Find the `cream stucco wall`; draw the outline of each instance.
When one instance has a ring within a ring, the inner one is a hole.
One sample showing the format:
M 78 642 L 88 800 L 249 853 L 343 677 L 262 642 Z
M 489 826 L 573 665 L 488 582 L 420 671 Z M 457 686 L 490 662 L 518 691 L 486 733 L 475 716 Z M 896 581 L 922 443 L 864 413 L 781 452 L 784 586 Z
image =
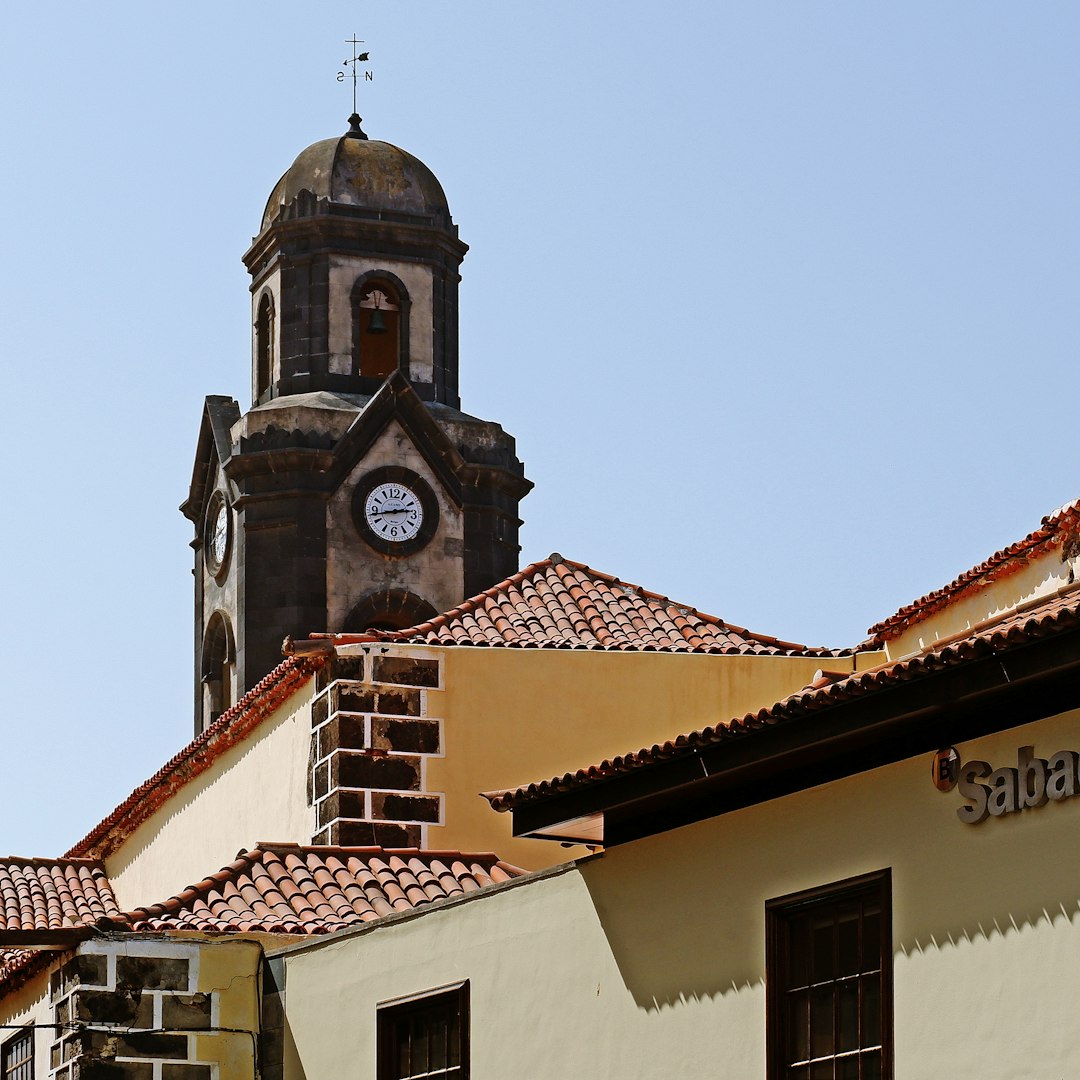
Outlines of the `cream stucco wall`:
M 999 615 L 1031 599 L 1047 596 L 1062 587 L 1072 583 L 1080 566 L 1080 558 L 1062 559 L 1062 549 L 1058 547 L 1032 561 L 1021 569 L 989 583 L 977 590 L 963 595 L 941 610 L 920 621 L 886 644 L 889 659 L 896 659 L 933 646 L 934 642 L 970 629 L 982 621 Z
M 56 951 L 54 962 L 44 971 L 36 975 L 23 986 L 11 993 L 2 995 L 0 999 L 0 1045 L 18 1035 L 18 1027 L 30 1025 L 49 1025 L 53 1019 L 48 994 L 50 974 L 69 954 Z M 51 1027 L 39 1026 L 34 1033 L 34 1077 L 47 1077 L 50 1061 L 50 1048 L 54 1040 L 54 1031 Z
M 426 842 L 435 849 L 494 850 L 507 860 L 532 869 L 585 853 L 581 847 L 570 852 L 546 841 L 512 838 L 510 816 L 493 813 L 477 793 L 552 778 L 705 726 L 718 724 L 775 702 L 810 682 L 820 667 L 850 671 L 853 659 L 558 650 L 528 650 L 458 647 L 431 651 L 445 655 L 444 691 L 427 691 L 427 715 L 443 719 L 443 755 L 426 762 L 426 790 L 444 794 L 444 825 L 429 826 Z
M 271 714 L 245 742 L 224 752 L 208 769 L 184 786 L 104 861 L 122 911 L 162 901 L 232 861 L 241 848 L 253 849 L 259 841 L 309 843 L 313 829 L 313 812 L 307 803 L 307 770 L 310 741 L 310 703 L 313 681 L 308 681 Z
M 374 1076 L 376 1004 L 468 978 L 474 1077 L 618 1076 L 648 1078 L 707 1076 L 739 1080 L 764 1076 L 764 905 L 768 899 L 887 867 L 892 870 L 896 1077 L 904 1078 L 1044 1080 L 1080 1076 L 1080 1041 L 1075 1038 L 1075 1003 L 1080 995 L 1080 864 L 1074 856 L 1080 797 L 969 826 L 958 821 L 959 792 L 940 793 L 930 784 L 928 755 L 604 852 L 571 867 L 455 905 L 287 953 L 287 1020 L 294 1046 L 287 1060 L 286 1080 Z M 1014 765 L 1018 745 L 1033 744 L 1039 756 L 1080 747 L 1080 712 L 1073 712 L 959 747 L 963 757 Z

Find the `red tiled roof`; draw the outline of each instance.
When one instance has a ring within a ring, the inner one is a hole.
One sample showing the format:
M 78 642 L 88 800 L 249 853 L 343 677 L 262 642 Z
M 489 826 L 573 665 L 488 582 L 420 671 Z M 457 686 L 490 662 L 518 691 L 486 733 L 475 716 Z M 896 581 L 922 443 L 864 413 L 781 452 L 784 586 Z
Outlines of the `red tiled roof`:
M 28 949 L 8 948 L 0 948 L 0 994 L 12 992 L 40 971 L 48 967 L 50 963 L 59 954 Z
M 501 861 L 493 854 L 464 854 L 456 851 L 436 852 L 408 849 L 310 847 L 261 844 L 254 850 L 240 853 L 233 863 L 161 904 L 132 912 L 127 915 L 134 931 L 196 930 L 206 932 L 255 932 L 289 934 L 325 934 L 466 893 L 522 875 L 526 872 Z
M 1025 603 L 1009 613 L 949 639 L 940 640 L 920 654 L 846 676 L 826 675 L 768 708 L 709 727 L 548 780 L 532 783 L 518 788 L 483 793 L 495 810 L 505 811 L 533 801 L 586 786 L 664 761 L 696 752 L 700 748 L 734 738 L 743 738 L 776 724 L 804 720 L 825 709 L 887 690 L 897 684 L 913 681 L 942 670 L 1038 640 L 1080 628 L 1080 583 L 1066 587 L 1053 596 Z
M 376 640 L 418 644 L 537 648 L 678 652 L 688 653 L 831 656 L 836 651 L 810 647 L 751 632 L 553 553 L 446 613 L 413 627 L 398 631 L 372 631 L 361 634 L 312 635 L 330 638 L 337 644 Z
M 1043 518 L 1040 527 L 1022 539 L 996 552 L 983 562 L 960 575 L 949 584 L 906 605 L 890 617 L 872 626 L 867 632 L 873 636 L 868 644 L 875 646 L 898 636 L 904 631 L 955 601 L 961 593 L 978 591 L 994 581 L 1022 570 L 1029 561 L 1068 541 L 1075 541 L 1080 533 L 1080 498 L 1064 505 Z
M 120 847 L 135 829 L 152 815 L 180 789 L 211 766 L 220 755 L 242 741 L 325 663 L 325 658 L 289 657 L 275 668 L 209 727 L 189 743 L 149 779 L 138 787 L 114 810 L 66 853 L 67 857 L 106 857 Z
M 113 919 L 121 914 L 101 861 L 89 859 L 29 859 L 9 857 L 0 859 L 0 932 L 56 930 L 93 926 L 101 919 Z

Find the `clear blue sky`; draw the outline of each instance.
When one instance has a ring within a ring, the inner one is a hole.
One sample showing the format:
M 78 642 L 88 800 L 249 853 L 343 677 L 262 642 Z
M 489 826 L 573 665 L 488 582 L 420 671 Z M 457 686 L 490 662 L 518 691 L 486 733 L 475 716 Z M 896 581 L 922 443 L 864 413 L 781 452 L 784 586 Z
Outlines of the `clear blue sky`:
M 367 40 L 375 76 L 360 102 L 367 132 L 416 153 L 440 176 L 470 253 L 463 264 L 461 367 L 463 407 L 513 432 L 536 489 L 524 503 L 523 562 L 558 551 L 752 629 L 814 644 L 852 645 L 872 623 L 1035 527 L 1043 514 L 1080 493 L 1066 402 L 1077 381 L 1079 8 L 1073 3 L 934 2 L 604 2 L 343 4 L 18 5 L 5 12 L 0 97 L 4 144 L 0 310 L 7 451 L 3 621 L 7 666 L 0 783 L 0 853 L 59 854 L 185 742 L 191 729 L 191 528 L 176 509 L 187 492 L 203 395 L 228 392 L 247 404 L 250 308 L 242 256 L 272 185 L 304 145 L 344 130 L 351 102 L 335 76 L 352 32 Z

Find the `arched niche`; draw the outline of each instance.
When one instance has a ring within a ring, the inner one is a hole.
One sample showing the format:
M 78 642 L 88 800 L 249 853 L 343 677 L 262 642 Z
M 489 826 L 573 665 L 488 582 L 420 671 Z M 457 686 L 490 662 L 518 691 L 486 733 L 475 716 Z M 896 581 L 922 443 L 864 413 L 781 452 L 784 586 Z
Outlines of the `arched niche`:
M 208 622 L 204 634 L 201 652 L 201 667 L 200 674 L 204 697 L 204 729 L 212 724 L 232 705 L 233 673 L 235 662 L 235 641 L 231 625 L 226 615 L 216 610 Z
M 351 295 L 353 334 L 353 374 L 359 376 L 372 391 L 394 371 L 400 369 L 408 376 L 410 298 L 404 284 L 396 275 L 384 270 L 374 270 L 361 275 L 354 284 Z
M 275 329 L 275 314 L 273 297 L 269 291 L 264 291 L 258 304 L 254 330 L 255 344 L 255 383 L 254 398 L 255 402 L 261 401 L 271 388 L 273 380 Z
M 439 613 L 429 602 L 405 589 L 386 589 L 369 593 L 357 603 L 346 617 L 342 632 L 357 633 L 373 629 L 398 630 L 410 628 L 435 617 Z

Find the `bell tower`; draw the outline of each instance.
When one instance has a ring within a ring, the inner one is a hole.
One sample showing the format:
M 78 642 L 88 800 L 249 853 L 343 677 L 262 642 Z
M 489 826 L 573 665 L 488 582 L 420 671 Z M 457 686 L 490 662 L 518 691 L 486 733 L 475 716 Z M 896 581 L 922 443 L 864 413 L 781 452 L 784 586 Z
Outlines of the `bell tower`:
M 258 233 L 244 259 L 252 279 L 252 404 L 245 413 L 233 398 L 207 397 L 189 495 L 181 509 L 195 527 L 195 728 L 200 732 L 277 664 L 284 636 L 412 625 L 456 605 L 518 569 L 518 503 L 530 489 L 512 439 L 498 425 L 460 412 L 457 344 L 459 267 L 465 253 L 439 181 L 421 161 L 393 145 L 367 138 L 355 113 L 345 135 L 315 143 L 303 151 L 271 192 Z

